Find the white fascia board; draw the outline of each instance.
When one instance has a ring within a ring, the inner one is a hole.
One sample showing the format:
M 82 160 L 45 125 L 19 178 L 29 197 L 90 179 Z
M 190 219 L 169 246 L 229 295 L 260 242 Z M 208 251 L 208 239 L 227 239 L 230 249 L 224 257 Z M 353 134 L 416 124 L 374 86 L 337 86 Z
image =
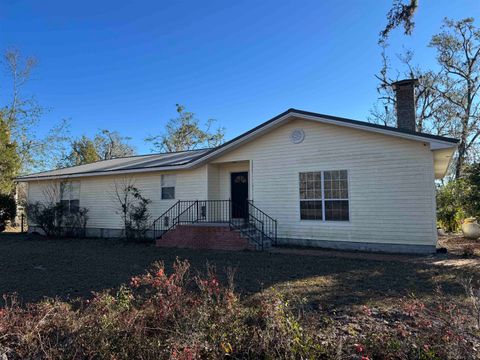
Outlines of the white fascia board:
M 379 133 L 384 135 L 393 136 L 406 139 L 423 142 L 424 143 L 430 143 L 431 149 L 449 148 L 456 147 L 457 144 L 446 141 L 435 139 L 431 139 L 416 135 L 392 131 L 386 130 L 365 125 L 349 123 L 321 117 L 317 117 L 308 115 L 298 114 L 293 113 L 297 117 L 329 124 L 341 126 L 372 132 Z
M 391 131 L 364 125 L 345 122 L 326 118 L 319 116 L 308 115 L 294 112 L 290 112 L 271 122 L 244 136 L 239 137 L 236 141 L 223 146 L 217 150 L 207 154 L 192 162 L 187 164 L 175 166 L 143 169 L 121 170 L 102 172 L 82 173 L 66 175 L 54 175 L 50 176 L 26 178 L 17 178 L 17 182 L 26 182 L 36 180 L 44 180 L 100 176 L 151 172 L 181 170 L 192 168 L 204 163 L 211 159 L 237 147 L 244 143 L 253 139 L 269 130 L 278 126 L 290 118 L 297 118 L 340 126 L 402 138 L 410 140 L 419 141 L 425 143 L 429 143 L 431 150 L 451 148 L 457 148 L 457 144 L 437 139 L 430 139 L 415 135 Z
M 227 151 L 234 149 L 243 143 L 252 139 L 253 139 L 267 131 L 278 126 L 285 121 L 293 115 L 289 113 L 285 115 L 247 135 L 243 136 L 239 138 L 235 141 L 220 148 L 206 155 L 201 157 L 188 165 L 192 167 L 207 161 L 213 157 L 218 156 Z
M 40 181 L 45 180 L 64 179 L 77 178 L 99 176 L 105 176 L 123 174 L 127 175 L 130 174 L 140 173 L 161 172 L 173 171 L 178 170 L 182 170 L 188 167 L 184 165 L 179 165 L 177 166 L 162 167 L 152 168 L 148 168 L 125 170 L 120 170 L 100 172 L 81 173 L 73 174 L 56 175 L 46 176 L 27 177 L 27 178 L 18 177 L 15 181 L 19 182 Z
M 247 135 L 240 138 L 236 141 L 208 154 L 189 164 L 189 166 L 195 166 L 206 161 L 213 157 L 218 156 L 227 151 L 235 148 L 244 142 L 254 138 L 268 130 L 276 127 L 288 119 L 292 117 L 329 124 L 351 128 L 371 132 L 377 133 L 389 136 L 393 136 L 410 140 L 423 142 L 424 143 L 429 143 L 431 150 L 450 148 L 454 148 L 458 146 L 457 144 L 436 139 L 430 139 L 420 136 L 386 130 L 358 124 L 354 124 L 322 117 L 291 112 Z

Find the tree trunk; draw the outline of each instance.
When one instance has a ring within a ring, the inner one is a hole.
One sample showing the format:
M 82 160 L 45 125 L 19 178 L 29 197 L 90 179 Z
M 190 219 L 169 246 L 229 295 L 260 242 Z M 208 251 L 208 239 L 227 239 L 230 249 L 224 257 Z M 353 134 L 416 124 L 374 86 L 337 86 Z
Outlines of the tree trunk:
M 465 161 L 466 149 L 466 143 L 464 138 L 463 135 L 458 148 L 458 157 L 457 162 L 455 166 L 455 178 L 456 180 L 460 178 L 461 176 L 463 166 Z

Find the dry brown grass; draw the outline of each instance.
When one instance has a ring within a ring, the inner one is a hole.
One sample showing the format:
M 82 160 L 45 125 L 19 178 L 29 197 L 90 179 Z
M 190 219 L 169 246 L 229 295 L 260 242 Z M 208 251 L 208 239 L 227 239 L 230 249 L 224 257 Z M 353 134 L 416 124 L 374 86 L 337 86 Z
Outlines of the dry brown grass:
M 209 251 L 157 248 L 151 245 L 129 243 L 116 240 L 88 239 L 47 239 L 19 234 L 0 234 L 0 294 L 17 292 L 24 301 L 37 301 L 45 296 L 63 298 L 90 297 L 92 291 L 118 287 L 144 271 L 154 261 L 163 260 L 167 265 L 173 263 L 176 257 L 189 260 L 195 273 L 205 271 L 207 263 L 216 267 L 220 275 L 227 268 L 236 268 L 236 288 L 245 296 L 255 294 L 267 294 L 274 289 L 281 290 L 301 298 L 311 307 L 327 307 L 371 305 L 385 306 L 399 298 L 411 295 L 427 300 L 440 286 L 447 295 L 461 299 L 464 292 L 459 280 L 466 277 L 480 278 L 480 271 L 477 258 L 465 259 L 458 255 L 440 255 L 424 257 L 353 253 L 326 251 L 301 254 L 293 252 L 280 253 Z M 467 259 L 470 263 L 462 264 Z
M 480 240 L 467 239 L 460 234 L 450 234 L 439 237 L 439 246 L 447 248 L 448 251 L 451 255 L 464 256 L 466 252 L 472 249 L 473 252 L 472 256 L 479 257 L 480 255 Z

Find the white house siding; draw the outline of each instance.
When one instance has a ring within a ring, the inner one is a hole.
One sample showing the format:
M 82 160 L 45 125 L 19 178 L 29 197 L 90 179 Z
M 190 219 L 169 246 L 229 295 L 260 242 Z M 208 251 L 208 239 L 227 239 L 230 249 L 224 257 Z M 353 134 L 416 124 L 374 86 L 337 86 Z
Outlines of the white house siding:
M 219 190 L 220 185 L 219 184 L 219 167 L 216 165 L 212 164 L 208 164 L 207 167 L 207 177 L 208 181 L 207 188 L 208 186 L 207 198 L 205 199 L 214 200 L 221 200 Z
M 218 165 L 219 173 L 218 172 L 219 178 L 219 199 L 231 199 L 231 173 L 240 172 L 249 172 L 249 162 L 239 162 L 237 163 L 232 163 L 220 164 Z
M 178 200 L 205 199 L 207 195 L 206 178 L 207 174 L 205 165 L 196 169 L 184 171 L 149 173 L 130 175 L 130 178 L 134 180 L 135 186 L 141 190 L 143 196 L 151 200 L 150 208 L 153 219 L 158 217 Z M 121 217 L 118 213 L 118 204 L 115 200 L 115 189 L 114 185 L 116 180 L 120 185 L 125 176 L 95 176 L 71 179 L 75 181 L 80 181 L 80 206 L 89 209 L 89 218 L 87 228 L 106 229 L 122 229 Z M 176 179 L 175 200 L 161 200 L 161 174 L 176 174 Z M 48 181 L 33 181 L 29 183 L 29 202 L 34 202 L 36 201 L 45 202 L 49 200 L 44 197 L 44 191 L 45 187 L 51 186 L 52 182 Z
M 296 119 L 204 165 L 192 170 L 138 174 L 134 176 L 136 183 L 146 197 L 152 200 L 151 209 L 154 217 L 158 217 L 177 200 L 216 199 L 225 200 L 230 198 L 230 173 L 236 171 L 249 171 L 250 179 L 249 196 L 257 206 L 278 220 L 278 237 L 297 243 L 321 246 L 330 242 L 337 244 L 388 244 L 388 249 L 395 250 L 393 246 L 418 245 L 433 247 L 436 243 L 435 197 L 433 163 L 433 154 L 425 143 L 332 125 Z M 348 170 L 349 184 L 350 222 L 327 222 L 307 220 L 300 220 L 299 201 L 299 173 L 307 171 L 338 170 Z M 116 204 L 112 197 L 114 180 L 120 181 L 124 176 L 96 176 L 80 178 L 80 206 L 90 208 L 88 228 L 120 229 L 122 225 Z M 161 174 L 176 173 L 176 200 L 161 200 Z M 45 201 L 42 189 L 49 181 L 29 182 L 29 201 Z M 301 144 L 293 144 L 289 139 L 292 129 L 302 128 L 307 136 Z
M 303 243 L 314 245 L 317 240 L 340 242 L 356 242 L 380 244 L 436 245 L 436 234 L 433 156 L 428 146 L 422 143 L 343 127 L 296 119 L 214 160 L 213 163 L 250 160 L 253 183 L 252 198 L 257 206 L 278 220 L 278 237 L 286 239 L 312 240 Z M 307 171 L 336 170 L 348 169 L 349 184 L 350 222 L 326 222 L 310 220 L 300 220 L 299 201 L 299 173 Z M 299 127 L 305 131 L 305 140 L 299 144 L 293 144 L 289 138 L 291 131 Z

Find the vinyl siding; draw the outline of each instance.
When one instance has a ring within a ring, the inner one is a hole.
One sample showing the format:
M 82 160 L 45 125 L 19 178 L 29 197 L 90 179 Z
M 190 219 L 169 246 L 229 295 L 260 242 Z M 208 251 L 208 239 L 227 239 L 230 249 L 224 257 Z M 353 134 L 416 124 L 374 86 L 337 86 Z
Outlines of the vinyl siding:
M 203 166 L 193 170 L 183 171 L 136 174 L 129 177 L 134 180 L 135 186 L 141 190 L 143 196 L 151 200 L 150 209 L 153 218 L 157 218 L 178 200 L 205 199 L 207 195 L 206 178 L 206 167 Z M 75 179 L 80 181 L 80 206 L 89 209 L 87 227 L 92 228 L 105 228 L 118 229 L 122 228 L 122 223 L 118 208 L 118 203 L 115 199 L 115 180 L 120 184 L 124 178 L 123 176 L 100 176 L 98 177 L 90 177 Z M 176 186 L 175 193 L 176 199 L 172 200 L 161 200 L 161 174 L 176 174 Z M 44 188 L 52 185 L 52 181 L 37 181 L 29 183 L 29 202 L 48 202 L 48 200 L 44 195 Z
M 207 165 L 208 179 L 208 195 L 207 199 L 214 200 L 221 200 L 220 193 L 219 171 L 219 167 L 216 165 L 209 164 Z
M 240 172 L 249 172 L 249 167 L 248 162 L 240 162 L 242 163 L 237 163 L 219 164 L 219 193 L 220 199 L 231 199 L 231 173 Z
M 214 160 L 215 163 L 250 160 L 253 183 L 251 197 L 257 206 L 278 220 L 279 237 L 299 239 L 426 245 L 436 244 L 435 198 L 433 164 L 433 156 L 428 146 L 422 143 L 342 127 L 296 119 Z M 339 170 L 348 170 L 349 184 L 350 222 L 325 222 L 310 220 L 300 220 L 299 201 L 299 173 L 304 171 Z M 300 144 L 290 143 L 289 135 L 296 127 L 305 130 L 305 140 Z
M 282 238 L 419 245 L 436 245 L 435 197 L 433 155 L 427 144 L 384 135 L 306 120 L 294 119 L 287 123 L 216 159 L 205 165 L 192 170 L 171 172 L 176 174 L 176 200 L 160 200 L 160 173 L 135 174 L 136 184 L 142 191 L 144 196 L 152 200 L 151 209 L 153 217 L 158 217 L 178 199 L 190 200 L 201 199 L 230 199 L 230 171 L 249 171 L 249 196 L 259 208 L 278 220 L 278 235 Z M 299 172 L 322 170 L 347 170 L 349 179 L 350 222 L 326 222 L 310 220 L 300 220 L 299 199 Z M 81 178 L 80 206 L 90 208 L 88 227 L 107 228 L 121 228 L 121 221 L 112 193 L 114 181 L 123 177 L 103 176 Z M 29 201 L 45 201 L 41 191 L 47 181 L 29 183 Z M 305 130 L 305 140 L 300 144 L 291 143 L 289 135 L 296 127 Z

